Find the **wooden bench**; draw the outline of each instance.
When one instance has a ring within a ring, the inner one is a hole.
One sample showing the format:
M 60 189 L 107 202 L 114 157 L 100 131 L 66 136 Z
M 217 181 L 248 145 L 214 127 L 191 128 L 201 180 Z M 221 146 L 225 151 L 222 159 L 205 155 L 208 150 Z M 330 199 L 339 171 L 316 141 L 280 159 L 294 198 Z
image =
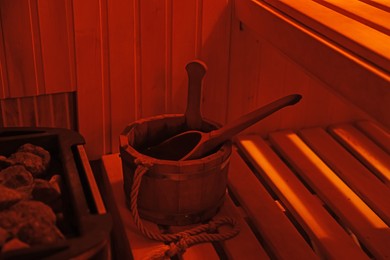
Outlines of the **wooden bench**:
M 382 259 L 390 257 L 390 188 L 389 184 L 390 164 L 389 144 L 390 134 L 371 122 L 366 121 L 335 125 L 325 128 L 314 127 L 295 132 L 286 130 L 269 133 L 267 140 L 257 135 L 244 135 L 237 138 L 230 162 L 228 186 L 226 200 L 218 215 L 226 215 L 236 218 L 240 228 L 240 234 L 228 241 L 199 244 L 189 248 L 179 259 L 326 259 Z M 114 218 L 114 249 L 119 259 L 142 259 L 160 247 L 163 243 L 145 238 L 135 227 L 130 212 L 125 205 L 120 158 L 118 154 L 103 156 L 106 203 Z M 145 221 L 149 228 L 161 232 L 175 232 L 179 228 L 161 226 Z

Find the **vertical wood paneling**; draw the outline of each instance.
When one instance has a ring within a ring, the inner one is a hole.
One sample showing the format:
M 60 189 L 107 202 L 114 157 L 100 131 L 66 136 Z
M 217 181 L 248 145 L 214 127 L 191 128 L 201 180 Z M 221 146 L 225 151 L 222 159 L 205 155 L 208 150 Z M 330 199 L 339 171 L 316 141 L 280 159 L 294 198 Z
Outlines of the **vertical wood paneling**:
M 109 153 L 111 150 L 112 143 L 111 136 L 111 124 L 112 120 L 111 116 L 110 95 L 110 85 L 109 78 L 110 80 L 109 69 L 109 63 L 108 32 L 108 5 L 107 0 L 100 0 L 100 26 L 101 24 L 100 33 L 100 38 L 102 43 L 101 50 L 101 64 L 102 70 L 101 74 L 102 78 L 103 104 L 102 111 L 103 109 L 103 136 L 104 140 L 103 144 L 104 154 Z M 99 154 L 93 158 L 100 158 L 100 154 Z
M 52 97 L 51 98 L 53 113 L 53 124 L 57 127 L 65 128 L 69 128 L 70 126 L 70 112 L 69 105 L 67 97 L 67 95 L 59 94 L 54 94 L 50 96 Z
M 74 54 L 73 23 L 73 16 L 71 12 L 72 7 L 71 0 L 62 0 L 58 1 L 44 0 L 40 1 L 36 0 L 5 0 L 0 2 L 1 36 L 0 52 L 1 70 L 0 72 L 1 90 L 0 98 L 9 98 L 56 93 L 75 90 Z
M 37 74 L 39 70 L 36 66 L 34 59 L 34 41 L 31 29 L 35 27 L 31 22 L 32 15 L 30 6 L 34 6 L 35 1 L 15 0 L 2 0 L 0 3 L 0 12 L 3 32 L 6 63 L 8 76 L 9 88 L 5 96 L 12 96 L 12 97 L 38 94 L 37 83 L 42 76 Z
M 199 0 L 184 1 L 180 0 L 173 0 L 172 25 L 173 26 L 172 33 L 172 68 L 171 72 L 172 76 L 172 101 L 170 105 L 170 110 L 167 112 L 174 113 L 184 113 L 186 108 L 188 79 L 185 66 L 189 61 L 199 57 L 196 56 L 197 39 L 198 34 L 197 30 L 198 26 L 197 22 L 197 3 Z
M 36 106 L 38 117 L 38 125 L 41 126 L 45 126 L 50 127 L 54 126 L 54 117 L 53 104 L 51 100 L 51 96 L 49 95 L 43 95 L 36 97 Z
M 85 136 L 87 144 L 86 149 L 89 155 L 94 159 L 105 151 L 105 137 L 103 101 L 103 88 L 102 67 L 102 47 L 101 30 L 100 1 L 88 0 L 90 1 L 74 1 L 74 8 L 75 34 L 75 47 L 77 70 L 77 103 L 79 118 L 79 130 L 81 134 Z
M 207 78 L 205 78 L 205 88 L 203 92 L 203 102 L 204 116 L 215 121 L 223 124 L 226 120 L 226 113 L 227 103 L 229 59 L 230 36 L 231 14 L 231 1 L 203 1 L 202 8 L 202 43 L 201 58 L 205 61 L 208 66 Z
M 2 106 L 2 111 L 3 121 L 4 125 L 12 127 L 13 126 L 20 126 L 21 124 L 20 117 L 21 117 L 20 113 L 22 112 L 18 109 L 18 103 L 17 99 L 4 99 L 6 100 L 1 100 Z
M 166 11 L 165 20 L 165 29 L 166 27 L 165 40 L 166 47 L 165 56 L 165 87 L 166 85 L 165 92 L 165 113 L 169 113 L 171 109 L 172 97 L 172 42 L 173 34 L 172 36 L 173 30 L 173 17 L 172 19 L 173 11 L 173 0 L 165 0 L 165 7 Z
M 141 65 L 141 116 L 144 117 L 161 114 L 165 112 L 166 76 L 166 30 L 166 5 L 165 1 L 157 0 L 149 0 L 147 1 L 140 1 L 140 37 L 141 41 L 140 45 Z
M 135 26 L 136 26 L 134 11 L 134 1 L 118 0 L 109 0 L 108 17 L 108 29 L 110 76 L 110 95 L 111 99 L 110 103 L 111 111 L 111 129 L 112 151 L 118 150 L 119 145 L 118 143 L 119 135 L 126 125 L 135 120 L 137 116 L 135 107 L 137 103 L 135 97 L 136 81 L 135 74 L 136 54 L 135 56 L 136 34 Z
M 19 103 L 19 107 L 21 112 L 21 125 L 24 126 L 37 126 L 38 124 L 38 120 L 37 115 L 35 111 L 35 108 L 34 97 L 26 97 L 21 99 L 17 99 Z
M 0 99 L 5 98 L 6 94 L 7 92 L 8 94 L 8 84 L 6 62 L 5 57 L 3 33 L 2 25 L 1 10 L 0 12 Z
M 75 92 L 66 92 L 64 93 L 60 93 L 49 95 L 32 96 L 19 98 L 9 98 L 0 100 L 0 127 L 20 126 L 27 127 L 55 127 L 66 128 L 76 130 L 76 124 L 75 124 L 77 117 L 75 106 Z
M 238 20 L 234 20 L 231 31 L 232 35 L 232 39 L 238 39 L 231 42 L 230 58 L 236 62 L 230 62 L 229 92 L 228 99 L 229 105 L 227 109 L 228 117 L 228 122 L 236 119 L 243 114 L 247 113 L 255 108 L 258 103 L 257 99 L 259 80 L 261 65 L 261 61 L 260 57 L 263 43 L 257 39 L 253 40 L 254 37 L 242 29 Z M 253 50 L 250 52 L 245 50 Z
M 69 57 L 69 50 L 73 47 L 69 44 L 68 37 L 69 37 L 68 28 L 71 24 L 67 17 L 68 7 L 67 7 L 69 0 L 59 0 L 55 1 L 49 0 L 40 0 L 38 3 L 40 38 L 42 49 L 42 56 L 44 71 L 44 77 L 46 89 L 46 93 L 54 93 L 74 90 L 75 86 L 72 83 L 72 70 L 74 70 L 72 59 L 75 57 Z
M 262 45 L 260 61 L 259 78 L 259 84 L 257 88 L 257 103 L 256 107 L 262 106 L 284 95 L 284 88 L 285 79 L 283 76 L 286 70 L 286 60 L 274 49 L 267 43 Z M 262 122 L 254 127 L 255 129 L 261 128 L 267 131 L 267 129 L 278 128 L 280 127 L 281 111 L 280 111 L 262 120 Z
M 26 89 L 31 89 L 36 88 L 36 95 L 46 93 L 45 87 L 44 72 L 42 54 L 41 35 L 39 25 L 38 4 L 38 0 L 29 0 L 30 18 L 32 41 L 33 41 L 32 46 L 34 63 L 35 77 L 35 86 L 25 85 Z M 23 96 L 30 96 L 30 94 L 26 94 Z

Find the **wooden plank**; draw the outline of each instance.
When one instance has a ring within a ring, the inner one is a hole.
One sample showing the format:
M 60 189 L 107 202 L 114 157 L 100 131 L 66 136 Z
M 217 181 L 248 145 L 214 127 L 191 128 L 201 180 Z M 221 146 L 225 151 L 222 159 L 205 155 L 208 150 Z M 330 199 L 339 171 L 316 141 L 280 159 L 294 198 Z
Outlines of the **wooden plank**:
M 231 10 L 233 1 L 217 0 L 213 1 L 202 1 L 202 20 L 198 22 L 202 29 L 201 33 L 201 48 L 199 56 L 207 64 L 208 68 L 207 76 L 204 80 L 205 86 L 202 97 L 203 116 L 214 121 L 223 124 L 226 122 L 226 116 L 228 95 L 229 59 L 231 15 Z
M 390 190 L 363 165 L 352 155 L 346 150 L 325 131 L 321 128 L 312 128 L 308 129 L 304 129 L 299 132 L 301 137 L 320 158 L 357 194 L 390 226 L 390 205 L 389 201 L 390 195 Z
M 3 103 L 4 103 L 3 99 L 0 99 L 0 127 L 5 127 L 4 116 L 4 112 L 5 112 L 3 107 Z
M 21 118 L 21 112 L 18 106 L 18 101 L 15 97 L 15 99 L 8 99 L 0 100 L 1 103 L 2 101 L 2 107 L 1 105 L 2 110 L 3 124 L 8 127 L 17 126 L 21 126 L 22 123 Z
M 37 116 L 34 101 L 34 97 L 24 97 L 26 98 L 21 98 L 19 99 L 20 105 L 20 109 L 22 120 L 21 119 L 22 123 L 21 126 L 31 126 L 29 127 L 37 126 L 37 121 L 38 123 Z
M 356 128 L 349 124 L 339 124 L 339 125 L 330 126 L 329 130 L 348 150 L 356 156 L 373 172 L 388 186 L 390 187 L 390 155 L 385 152 L 367 137 Z
M 37 74 L 39 70 L 36 66 L 35 62 L 34 37 L 32 30 L 31 9 L 30 2 L 22 0 L 5 0 L 0 2 L 0 14 L 3 32 L 3 36 L 5 52 L 6 66 L 7 70 L 9 87 L 8 91 L 9 97 L 17 97 L 29 95 L 34 95 L 38 93 L 38 78 L 42 76 Z M 36 2 L 32 1 L 32 5 Z
M 233 18 L 231 32 L 231 40 L 230 59 L 231 59 L 229 71 L 230 72 L 229 76 L 228 101 L 229 105 L 227 108 L 228 121 L 232 121 L 240 116 L 253 110 L 258 105 L 259 93 L 261 88 L 259 84 L 260 74 L 265 68 L 261 66 L 263 57 L 262 53 L 263 47 L 263 43 L 255 38 L 255 36 L 240 26 L 240 22 L 237 18 Z M 263 91 L 261 96 L 267 95 Z M 245 91 L 242 90 L 245 85 Z M 269 74 L 264 73 L 265 76 Z
M 171 44 L 172 42 L 171 73 L 171 104 L 168 104 L 168 113 L 184 113 L 186 108 L 187 98 L 187 87 L 188 83 L 186 69 L 185 71 L 185 66 L 189 61 L 199 57 L 196 53 L 197 43 L 201 26 L 198 15 L 199 13 L 199 6 L 201 1 L 195 0 L 189 0 L 185 1 L 179 0 L 172 0 L 172 37 Z M 207 72 L 206 77 L 209 76 Z
M 343 50 L 314 32 L 309 30 L 280 12 L 259 1 L 235 1 L 235 12 L 238 18 L 245 24 L 293 60 L 329 87 L 337 91 L 344 97 L 368 113 L 386 126 L 390 126 L 390 114 L 386 112 L 388 109 L 385 104 L 390 103 L 390 93 L 388 90 L 389 75 L 348 52 Z M 383 102 L 377 102 L 378 96 L 382 96 Z M 372 88 L 366 88 L 369 84 Z M 360 78 L 355 76 L 360 74 Z M 270 26 L 261 26 L 267 24 Z
M 166 19 L 166 1 L 156 0 L 151 0 L 149 1 L 139 1 L 140 23 L 140 36 L 141 76 L 140 101 L 141 117 L 147 117 L 165 113 L 166 79 L 166 50 L 167 46 L 166 37 L 171 37 L 166 34 L 167 30 Z
M 385 258 L 390 255 L 390 228 L 328 167 L 296 134 L 290 131 L 281 131 L 270 134 L 270 141 L 289 163 L 331 209 L 340 219 L 342 223 L 348 227 L 374 256 L 378 258 Z
M 223 206 L 218 214 L 223 216 L 225 215 L 233 217 L 237 222 L 238 227 L 239 225 L 240 232 L 237 236 L 231 239 L 221 242 L 220 242 L 224 250 L 230 259 L 244 259 L 251 260 L 270 259 L 266 252 L 261 245 L 240 213 L 238 208 L 234 205 L 232 200 L 227 196 Z
M 36 87 L 37 94 L 45 94 L 45 88 L 44 73 L 45 75 L 43 64 L 42 47 L 41 34 L 39 26 L 39 17 L 38 4 L 38 0 L 29 0 L 28 3 L 30 11 L 30 20 L 31 32 L 33 44 L 32 48 L 34 57 L 34 66 L 35 72 L 36 84 L 35 89 Z M 31 88 L 35 86 L 33 86 L 26 86 Z
M 124 127 L 136 119 L 136 104 L 135 90 L 137 86 L 135 75 L 136 64 L 135 55 L 136 34 L 135 29 L 137 22 L 134 16 L 135 11 L 133 1 L 128 1 L 121 0 L 117 1 L 110 1 L 108 11 L 108 23 L 109 59 L 110 75 L 109 79 L 110 83 L 111 134 L 112 143 L 111 148 L 112 152 L 119 152 L 118 136 L 123 131 Z
M 88 0 L 90 1 L 77 1 L 73 3 L 74 11 L 75 47 L 77 75 L 77 95 L 78 121 L 78 126 L 80 133 L 86 138 L 86 149 L 88 156 L 91 160 L 97 159 L 109 149 L 107 145 L 111 140 L 107 137 L 107 127 L 110 125 L 105 123 L 107 115 L 105 109 L 108 109 L 104 102 L 107 85 L 105 85 L 107 78 L 107 72 L 104 63 L 107 62 L 103 49 L 104 48 L 102 39 L 105 35 L 106 31 L 102 28 L 104 21 L 101 12 L 105 12 L 104 5 L 100 6 L 98 1 Z
M 272 189 L 287 208 L 303 227 L 317 248 L 320 250 L 321 258 L 330 259 L 368 259 L 367 255 L 357 246 L 349 235 L 345 231 L 325 209 L 318 199 L 312 195 L 295 175 L 287 166 L 257 134 L 250 136 L 245 136 L 238 138 L 237 144 L 245 154 L 247 158 Z
M 390 12 L 390 2 L 389 4 L 388 0 L 359 0 L 373 6 L 377 8 L 381 9 L 385 11 Z
M 69 27 L 72 25 L 67 18 L 66 8 L 68 0 L 50 1 L 52 0 L 41 0 L 37 2 L 38 4 L 40 41 L 42 48 L 42 59 L 44 72 L 45 88 L 45 92 L 46 94 L 71 91 L 76 87 L 72 85 L 71 74 L 71 70 L 75 68 L 70 65 L 71 60 L 69 57 L 69 41 L 68 36 Z
M 336 11 L 337 12 L 348 17 L 366 25 L 383 33 L 390 36 L 390 14 L 387 12 L 380 9 L 374 7 L 359 0 L 344 1 L 330 0 L 317 0 L 317 2 Z
M 5 56 L 5 49 L 3 35 L 2 22 L 0 22 L 0 99 L 4 99 L 7 95 L 8 97 L 8 92 L 9 88 L 8 87 L 8 83 L 7 68 Z
M 73 130 L 78 131 L 77 126 L 77 118 L 78 118 L 76 102 L 76 96 L 75 92 L 68 92 L 66 98 L 68 103 L 69 113 L 69 123 L 68 128 Z
M 36 97 L 36 103 L 37 109 L 36 107 L 38 118 L 38 125 L 44 127 L 54 127 L 54 116 L 53 111 L 54 113 L 52 100 L 50 95 L 42 95 Z
M 233 152 L 232 157 L 230 162 L 229 179 L 228 183 L 230 188 L 255 225 L 267 246 L 272 252 L 277 259 L 316 259 L 317 257 L 303 238 L 273 200 L 266 190 L 260 183 L 245 163 L 236 152 Z
M 54 123 L 55 127 L 68 128 L 70 127 L 70 120 L 71 114 L 67 97 L 67 93 L 56 93 L 58 94 L 53 94 L 51 95 L 53 107 Z
M 360 121 L 355 123 L 356 126 L 369 137 L 379 146 L 383 149 L 389 154 L 390 154 L 390 133 L 386 129 L 382 128 L 377 124 L 371 121 Z

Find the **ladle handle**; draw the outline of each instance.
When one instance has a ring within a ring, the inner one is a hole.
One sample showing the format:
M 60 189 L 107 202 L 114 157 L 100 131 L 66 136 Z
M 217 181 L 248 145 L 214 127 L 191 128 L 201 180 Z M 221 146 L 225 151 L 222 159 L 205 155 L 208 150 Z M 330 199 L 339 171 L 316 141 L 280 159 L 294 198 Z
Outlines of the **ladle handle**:
M 292 94 L 294 95 L 289 95 L 272 102 L 260 108 L 249 113 L 230 123 L 219 129 L 210 132 L 209 140 L 205 141 L 204 146 L 201 150 L 206 150 L 210 151 L 227 140 L 232 138 L 235 135 L 262 119 L 287 106 L 293 105 L 297 103 L 303 97 L 298 94 Z
M 202 119 L 200 107 L 201 99 L 202 81 L 207 69 L 207 66 L 203 62 L 198 60 L 194 60 L 186 65 L 186 68 L 188 76 L 188 87 L 187 106 L 185 114 L 186 122 L 189 129 L 201 129 L 202 123 Z

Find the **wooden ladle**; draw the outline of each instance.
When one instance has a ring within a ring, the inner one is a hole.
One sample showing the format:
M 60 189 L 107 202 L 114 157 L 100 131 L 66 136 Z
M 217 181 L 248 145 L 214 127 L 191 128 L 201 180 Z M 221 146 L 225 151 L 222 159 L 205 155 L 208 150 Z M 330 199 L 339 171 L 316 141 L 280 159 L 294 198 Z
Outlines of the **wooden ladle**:
M 302 96 L 298 94 L 294 94 L 283 97 L 245 115 L 219 129 L 206 133 L 194 130 L 187 131 L 174 136 L 155 146 L 153 146 L 144 151 L 145 154 L 159 159 L 170 160 L 188 160 L 197 159 L 206 156 L 220 145 L 251 125 L 279 110 L 287 106 L 293 105 L 300 101 Z
M 193 60 L 186 65 L 186 67 L 188 78 L 188 87 L 187 106 L 185 114 L 186 123 L 189 129 L 194 130 L 200 130 L 202 125 L 202 119 L 200 107 L 202 86 L 202 81 L 205 74 L 207 70 L 207 66 L 201 61 L 197 60 Z

